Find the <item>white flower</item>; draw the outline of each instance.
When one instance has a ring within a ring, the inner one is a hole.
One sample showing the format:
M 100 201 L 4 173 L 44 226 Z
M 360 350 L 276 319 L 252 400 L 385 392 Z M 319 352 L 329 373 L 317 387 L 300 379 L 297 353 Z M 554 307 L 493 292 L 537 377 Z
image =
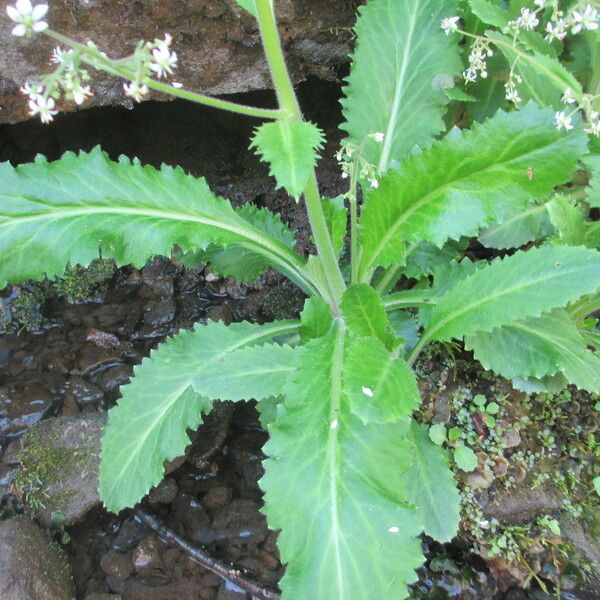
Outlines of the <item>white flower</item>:
M 564 92 L 561 99 L 563 103 L 568 104 L 574 104 L 576 101 L 573 90 L 569 87 L 567 87 Z
M 41 94 L 32 99 L 29 100 L 30 115 L 33 116 L 39 114 L 42 123 L 49 123 L 53 120 L 53 116 L 59 112 L 53 108 L 55 108 L 55 102 L 53 98 L 49 98 L 45 99 Z
M 599 28 L 598 19 L 598 10 L 594 8 L 588 3 L 583 11 L 573 11 L 572 16 L 575 23 L 572 28 L 572 33 L 576 34 L 583 30 L 581 29 L 594 30 Z
M 517 24 L 521 27 L 528 30 L 532 30 L 539 25 L 539 20 L 535 11 L 527 8 L 521 8 L 521 16 L 517 20 Z
M 441 22 L 441 27 L 444 31 L 446 35 L 447 35 L 458 30 L 458 22 L 461 18 L 458 16 L 443 18 Z
M 547 0 L 534 0 L 534 4 L 540 8 L 544 8 L 546 5 Z
M 586 133 L 600 137 L 600 113 L 595 111 L 591 113 L 590 118 L 589 127 L 585 129 Z
M 176 53 L 170 51 L 167 44 L 163 43 L 152 51 L 153 59 L 149 66 L 151 70 L 155 72 L 159 78 L 166 77 L 167 74 L 173 74 L 173 69 L 177 67 L 178 58 Z
M 379 183 L 377 179 L 373 178 L 371 179 L 369 179 L 370 186 L 375 189 L 376 189 L 379 187 Z
M 475 82 L 477 78 L 477 72 L 470 68 L 464 71 L 463 72 L 463 77 L 466 83 L 467 82 Z
M 30 0 L 17 0 L 14 7 L 10 5 L 6 7 L 7 13 L 11 20 L 18 24 L 12 30 L 12 35 L 19 36 L 30 35 L 34 32 L 40 32 L 48 28 L 48 24 L 42 20 L 48 10 L 48 4 L 43 4 L 32 6 Z
M 43 86 L 40 84 L 32 84 L 26 83 L 20 88 L 20 92 L 29 97 L 30 100 L 35 100 L 37 96 L 43 94 Z
M 546 41 L 552 41 L 553 39 L 557 39 L 561 41 L 566 37 L 567 33 L 566 29 L 567 25 L 566 21 L 563 19 L 559 19 L 554 23 L 551 21 L 549 21 L 546 26 L 546 31 L 547 33 L 545 37 Z
M 380 132 L 376 132 L 373 136 L 375 141 L 378 143 L 382 143 L 384 141 L 385 135 L 384 133 Z
M 148 94 L 148 87 L 144 84 L 141 85 L 136 82 L 132 81 L 131 84 L 123 84 L 125 95 L 133 98 L 136 102 L 141 102 L 143 96 Z
M 77 85 L 71 92 L 74 101 L 77 105 L 81 105 L 85 101 L 87 97 L 91 97 L 93 94 L 90 90 L 90 85 L 85 86 Z
M 567 131 L 573 129 L 572 118 L 568 116 L 562 111 L 555 113 L 555 117 L 556 125 L 557 129 L 560 130 L 564 128 Z
M 65 51 L 58 46 L 53 49 L 51 61 L 56 64 L 60 64 L 64 63 L 66 59 L 71 52 L 71 50 Z
M 515 104 L 519 104 L 522 100 L 517 90 L 513 88 L 507 90 L 506 97 L 507 100 Z
M 348 179 L 349 175 L 349 173 L 345 171 L 341 173 L 343 174 L 341 175 L 342 179 Z

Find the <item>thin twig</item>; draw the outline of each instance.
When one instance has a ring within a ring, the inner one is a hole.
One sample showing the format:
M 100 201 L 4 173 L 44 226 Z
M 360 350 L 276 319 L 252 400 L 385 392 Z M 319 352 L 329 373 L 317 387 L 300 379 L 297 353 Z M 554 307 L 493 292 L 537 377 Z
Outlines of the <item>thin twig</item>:
M 239 570 L 212 557 L 204 550 L 194 545 L 176 533 L 155 516 L 140 507 L 136 507 L 135 513 L 138 518 L 151 529 L 166 543 L 179 548 L 204 567 L 223 578 L 230 581 L 252 595 L 265 600 L 280 600 L 280 595 L 277 591 L 246 576 Z

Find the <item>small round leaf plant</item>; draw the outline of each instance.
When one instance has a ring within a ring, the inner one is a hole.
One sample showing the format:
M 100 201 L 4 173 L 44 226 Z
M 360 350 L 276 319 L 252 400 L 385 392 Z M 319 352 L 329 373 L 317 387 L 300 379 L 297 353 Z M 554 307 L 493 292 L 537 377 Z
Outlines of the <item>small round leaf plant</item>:
M 290 278 L 308 296 L 300 319 L 262 324 L 208 322 L 174 335 L 141 362 L 109 416 L 102 444 L 99 493 L 112 512 L 134 505 L 163 478 L 163 462 L 181 455 L 215 400 L 256 400 L 269 432 L 263 478 L 264 512 L 272 529 L 279 530 L 278 544 L 286 572 L 280 584 L 284 600 L 405 598 L 423 558 L 419 536 L 423 533 L 443 542 L 453 539 L 460 521 L 459 497 L 444 438 L 433 440 L 418 418 L 421 401 L 414 364 L 431 343 L 461 343 L 483 365 L 528 390 L 573 386 L 600 393 L 599 329 L 592 314 L 600 308 L 600 226 L 590 215 L 600 207 L 600 43 L 596 2 L 467 0 L 370 0 L 359 9 L 352 65 L 342 100 L 345 138 L 337 155 L 348 191 L 338 198 L 321 197 L 314 169 L 323 147 L 323 132 L 304 119 L 286 66 L 272 0 L 236 0 L 256 17 L 279 105 L 274 109 L 251 107 L 189 91 L 170 79 L 178 63 L 171 36 L 138 43 L 131 57 L 111 59 L 92 42 L 81 44 L 51 29 L 52 8 L 20 0 L 7 10 L 17 36 L 46 35 L 57 41 L 54 72 L 22 84 L 32 114 L 49 123 L 63 100 L 83 104 L 92 93 L 92 71 L 103 71 L 124 80 L 124 92 L 138 102 L 152 90 L 260 119 L 251 143 L 277 183 L 306 208 L 316 252 L 307 257 L 296 252 L 294 234 L 276 214 L 249 204 L 236 207 L 212 193 L 206 182 L 167 165 L 158 170 L 123 157 L 114 163 L 100 149 L 17 166 L 0 164 L 0 281 L 11 282 L 60 274 L 68 263 L 86 265 L 100 255 L 137 266 L 178 246 L 192 264 L 210 261 L 212 271 L 249 282 L 271 266 Z M 473 454 L 466 446 L 459 456 L 470 470 Z

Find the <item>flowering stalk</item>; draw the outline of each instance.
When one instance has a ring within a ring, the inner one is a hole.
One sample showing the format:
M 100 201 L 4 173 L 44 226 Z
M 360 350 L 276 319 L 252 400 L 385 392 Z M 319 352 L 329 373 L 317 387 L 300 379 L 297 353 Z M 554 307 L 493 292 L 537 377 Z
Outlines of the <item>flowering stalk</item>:
M 284 58 L 280 40 L 270 0 L 256 0 L 256 6 L 262 41 L 269 65 L 273 82 L 281 109 L 294 120 L 302 120 L 302 115 L 300 109 Z M 314 167 L 304 191 L 305 203 L 315 243 L 329 289 L 332 306 L 337 313 L 340 298 L 346 287 L 338 262 L 337 256 L 329 232 L 323 210 Z

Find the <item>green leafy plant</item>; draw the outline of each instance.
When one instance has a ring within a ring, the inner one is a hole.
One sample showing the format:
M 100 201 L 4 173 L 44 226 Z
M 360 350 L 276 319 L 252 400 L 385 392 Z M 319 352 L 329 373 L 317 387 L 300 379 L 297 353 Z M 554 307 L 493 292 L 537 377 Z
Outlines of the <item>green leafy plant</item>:
M 216 400 L 257 400 L 270 437 L 265 449 L 264 512 L 272 529 L 280 530 L 278 543 L 286 572 L 280 584 L 284 598 L 338 599 L 404 598 L 423 560 L 419 536 L 423 532 L 444 543 L 455 535 L 460 519 L 458 490 L 445 448 L 445 428 L 428 429 L 415 420 L 421 402 L 414 364 L 430 343 L 462 342 L 483 365 L 523 386 L 572 385 L 600 393 L 598 332 L 589 315 L 600 307 L 600 259 L 597 222 L 590 218 L 590 207 L 599 207 L 598 141 L 593 132 L 600 66 L 588 56 L 585 73 L 576 79 L 557 59 L 564 50 L 531 34 L 524 20 L 507 42 L 504 29 L 524 3 L 471 0 L 464 12 L 465 29 L 460 31 L 457 0 L 371 0 L 359 10 L 356 47 L 342 102 L 347 136 L 338 155 L 349 189 L 342 199 L 321 198 L 314 170 L 324 138 L 316 126 L 303 120 L 283 56 L 271 1 L 237 0 L 257 18 L 279 105 L 272 111 L 210 98 L 161 82 L 178 63 L 169 38 L 139 43 L 133 56 L 114 62 L 92 44 L 81 45 L 42 25 L 45 12 L 22 0 L 9 12 L 19 36 L 39 30 L 71 49 L 58 52 L 59 69 L 26 89 L 32 113 L 51 121 L 59 97 L 83 101 L 90 92 L 86 65 L 126 79 L 125 92 L 139 101 L 150 89 L 270 121 L 258 127 L 251 145 L 269 166 L 278 186 L 305 204 L 317 253 L 306 258 L 294 251 L 294 234 L 274 213 L 248 205 L 236 208 L 211 192 L 205 181 L 165 165 L 159 170 L 125 158 L 113 163 L 101 150 L 18 166 L 0 165 L 0 278 L 12 282 L 62 273 L 66 264 L 88 264 L 99 256 L 138 266 L 176 245 L 193 260 L 209 260 L 219 273 L 249 280 L 271 265 L 296 283 L 308 295 L 300 320 L 263 324 L 209 323 L 173 336 L 144 359 L 109 416 L 102 444 L 100 491 L 106 507 L 113 512 L 135 504 L 163 478 L 163 463 L 182 454 L 189 443 L 187 430 L 197 428 Z M 486 80 L 506 78 L 506 96 L 523 83 L 521 95 L 531 101 L 514 111 L 492 89 L 459 90 L 454 84 L 463 67 L 458 33 L 470 40 L 466 79 L 489 73 L 480 62 L 494 43 L 511 66 L 507 79 L 501 65 Z M 561 95 L 535 93 L 548 82 L 575 91 L 589 124 L 555 113 Z M 473 471 L 478 461 L 470 448 L 459 443 L 453 455 L 460 470 Z M 598 47 L 594 16 L 588 23 L 590 53 Z M 477 408 L 493 419 L 495 407 L 484 402 Z M 573 179 L 573 172 L 587 173 L 583 186 Z M 474 259 L 483 245 L 491 258 Z

